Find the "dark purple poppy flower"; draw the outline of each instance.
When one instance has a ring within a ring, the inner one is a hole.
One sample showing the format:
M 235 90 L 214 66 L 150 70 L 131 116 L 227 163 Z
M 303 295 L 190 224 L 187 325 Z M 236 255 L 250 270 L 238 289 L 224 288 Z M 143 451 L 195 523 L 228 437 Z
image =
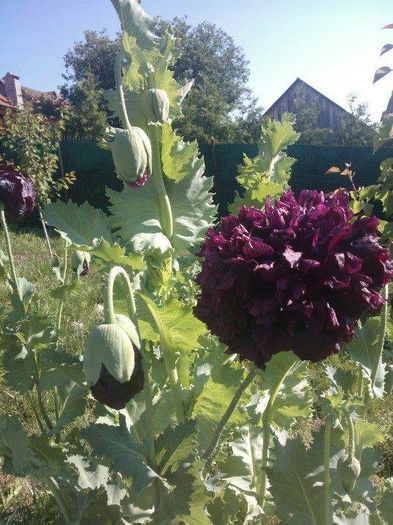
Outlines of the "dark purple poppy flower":
M 35 206 L 35 193 L 32 182 L 27 176 L 19 172 L 12 165 L 0 165 L 0 202 L 3 204 L 7 221 L 12 221 L 30 214 Z
M 242 207 L 237 216 L 224 217 L 218 226 L 209 230 L 200 254 L 203 258 L 202 270 L 197 279 L 202 291 L 194 312 L 228 348 L 228 352 L 239 354 L 240 358 L 253 361 L 261 368 L 276 352 L 292 350 L 302 359 L 318 361 L 338 351 L 341 343 L 349 341 L 354 335 L 355 322 L 366 312 L 377 313 L 385 302 L 380 294 L 381 288 L 393 278 L 393 266 L 387 247 L 381 245 L 377 228 L 379 221 L 374 217 L 365 217 L 354 221 L 347 191 L 341 190 L 331 194 L 314 191 L 303 191 L 296 200 L 292 191 L 287 191 L 276 202 L 266 201 L 263 209 Z

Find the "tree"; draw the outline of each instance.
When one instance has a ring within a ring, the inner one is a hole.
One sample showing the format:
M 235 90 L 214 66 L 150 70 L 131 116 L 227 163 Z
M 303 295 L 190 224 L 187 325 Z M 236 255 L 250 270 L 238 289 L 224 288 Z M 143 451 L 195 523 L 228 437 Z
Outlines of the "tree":
M 185 101 L 183 109 L 184 117 L 176 123 L 176 127 L 187 140 L 195 138 L 202 142 L 231 142 L 239 140 L 239 135 L 244 140 L 255 142 L 259 137 L 262 111 L 247 85 L 249 78 L 249 66 L 243 50 L 235 44 L 234 39 L 213 23 L 203 22 L 194 27 L 190 26 L 185 19 L 176 18 L 168 24 L 177 38 L 181 54 L 174 67 L 175 78 L 179 81 L 194 78 L 194 87 Z
M 62 178 L 57 177 L 59 162 L 60 143 L 64 129 L 64 120 L 51 120 L 42 115 L 37 113 L 31 104 L 26 103 L 23 108 L 19 109 L 14 113 L 9 112 L 4 119 L 4 127 L 1 132 L 0 141 L 5 162 L 14 164 L 16 168 L 29 177 L 32 181 L 36 195 L 36 200 L 41 221 L 51 257 L 53 255 L 42 212 L 42 206 L 49 202 L 53 197 L 58 196 L 72 185 L 76 177 L 74 172 L 63 174 Z
M 351 93 L 347 98 L 347 102 L 350 110 L 350 114 L 345 115 L 342 120 L 341 127 L 338 134 L 338 143 L 341 144 L 351 146 L 372 146 L 377 134 L 378 124 L 372 121 L 367 102 L 360 102 L 355 94 Z
M 368 104 L 365 102 L 359 102 L 356 94 L 350 94 L 347 98 L 347 102 L 350 111 L 343 115 L 339 129 L 335 130 L 328 128 L 320 128 L 318 123 L 320 111 L 319 107 L 317 103 L 299 99 L 295 101 L 295 109 L 293 113 L 296 115 L 295 130 L 301 133 L 299 143 L 303 144 L 320 145 L 372 146 L 377 130 L 377 124 L 372 122 L 368 109 Z
M 243 50 L 236 45 L 232 37 L 213 24 L 204 22 L 195 27 L 190 26 L 185 19 L 175 18 L 172 22 L 159 21 L 161 31 L 169 28 L 174 32 L 181 56 L 174 66 L 175 79 L 180 82 L 193 77 L 195 84 L 184 104 L 183 111 L 184 117 L 175 122 L 175 127 L 188 140 L 197 139 L 201 142 L 256 142 L 259 136 L 262 111 L 247 84 L 249 77 L 249 68 Z M 85 31 L 85 41 L 77 42 L 65 56 L 66 72 L 63 76 L 67 82 L 62 89 L 62 93 L 72 101 L 72 92 L 76 83 L 82 81 L 88 73 L 92 75 L 99 90 L 111 89 L 114 85 L 113 66 L 115 55 L 119 45 L 119 38 L 111 40 L 105 32 Z M 103 110 L 106 105 L 102 102 L 100 106 Z
M 81 139 L 87 137 L 94 139 L 99 139 L 103 137 L 107 126 L 107 114 L 104 108 L 103 94 L 98 90 L 96 82 L 91 72 L 88 72 L 84 77 L 73 85 L 69 90 L 68 100 L 71 104 L 66 114 L 65 127 L 65 135 Z
M 120 44 L 118 36 L 114 41 L 108 35 L 104 29 L 100 32 L 92 31 L 84 31 L 84 41 L 75 42 L 73 49 L 68 51 L 64 57 L 66 71 L 63 76 L 67 83 L 62 87 L 63 94 L 68 95 L 72 85 L 85 79 L 89 72 L 95 80 L 98 89 L 103 90 L 114 88 L 115 84 L 113 71 L 114 67 L 115 56 Z

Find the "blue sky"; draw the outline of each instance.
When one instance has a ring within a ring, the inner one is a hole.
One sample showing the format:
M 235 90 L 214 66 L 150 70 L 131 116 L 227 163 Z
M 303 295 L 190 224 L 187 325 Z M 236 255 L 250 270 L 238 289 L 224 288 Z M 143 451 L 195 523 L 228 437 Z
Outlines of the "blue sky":
M 338 103 L 345 106 L 347 93 L 354 92 L 370 103 L 370 109 L 375 119 L 379 119 L 393 86 L 393 76 L 388 76 L 373 87 L 372 82 L 374 70 L 381 65 L 393 65 L 393 51 L 379 59 L 379 51 L 384 43 L 393 42 L 393 30 L 380 31 L 382 26 L 393 22 L 392 0 L 261 0 L 191 0 L 187 2 L 179 0 L 142 0 L 144 8 L 151 14 L 171 18 L 176 15 L 186 15 L 192 24 L 207 20 L 217 24 L 234 37 L 236 42 L 243 48 L 250 63 L 250 85 L 266 110 L 282 92 L 299 76 Z M 113 36 L 118 29 L 118 21 L 109 0 L 1 0 L 0 25 L 0 76 L 9 71 L 20 75 L 24 85 L 37 89 L 53 90 L 62 82 L 63 56 L 75 41 L 83 39 L 83 30 L 107 28 Z

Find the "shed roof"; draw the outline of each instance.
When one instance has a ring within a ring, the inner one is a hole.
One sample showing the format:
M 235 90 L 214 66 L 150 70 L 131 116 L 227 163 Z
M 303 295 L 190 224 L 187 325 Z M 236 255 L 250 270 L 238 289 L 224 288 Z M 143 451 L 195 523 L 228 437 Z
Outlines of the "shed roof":
M 299 85 L 299 84 L 303 86 L 306 90 L 312 91 L 316 95 L 323 98 L 327 102 L 335 107 L 342 112 L 349 113 L 347 110 L 317 90 L 309 84 L 300 78 L 296 78 L 296 79 L 282 94 L 265 112 L 264 115 L 268 115 L 269 113 L 274 107 L 277 104 L 293 90 L 294 90 L 295 86 Z

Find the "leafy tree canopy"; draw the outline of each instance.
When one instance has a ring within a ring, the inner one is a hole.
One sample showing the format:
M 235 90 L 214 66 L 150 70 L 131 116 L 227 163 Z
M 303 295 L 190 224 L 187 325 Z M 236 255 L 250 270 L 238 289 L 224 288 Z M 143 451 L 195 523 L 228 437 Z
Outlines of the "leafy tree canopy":
M 170 28 L 176 36 L 181 56 L 173 67 L 175 79 L 180 82 L 194 78 L 195 84 L 183 107 L 184 117 L 177 120 L 175 127 L 188 140 L 196 139 L 202 142 L 256 142 L 259 136 L 262 110 L 247 84 L 249 77 L 249 67 L 243 51 L 228 34 L 218 27 L 208 22 L 204 22 L 194 27 L 190 26 L 185 19 L 176 18 L 170 22 L 159 20 L 160 30 Z M 66 70 L 64 77 L 66 82 L 61 91 L 74 105 L 75 85 L 86 81 L 86 76 L 93 79 L 98 90 L 112 89 L 114 85 L 113 67 L 116 51 L 119 45 L 119 39 L 112 40 L 105 32 L 85 31 L 85 41 L 75 43 L 73 49 L 69 50 L 64 57 Z M 99 108 L 106 108 L 102 99 L 97 101 Z M 96 121 L 95 110 L 89 120 L 92 124 Z M 85 117 L 89 115 L 87 107 Z
M 360 102 L 355 94 L 350 94 L 347 98 L 347 103 L 349 107 L 349 112 L 343 116 L 339 130 L 333 130 L 329 128 L 321 128 L 318 122 L 319 120 L 320 110 L 318 104 L 302 99 L 298 99 L 295 104 L 295 109 L 294 113 L 296 117 L 295 129 L 300 133 L 299 143 L 303 144 L 320 145 L 372 146 L 375 139 L 378 126 L 372 120 L 368 110 L 368 104 L 365 102 Z

